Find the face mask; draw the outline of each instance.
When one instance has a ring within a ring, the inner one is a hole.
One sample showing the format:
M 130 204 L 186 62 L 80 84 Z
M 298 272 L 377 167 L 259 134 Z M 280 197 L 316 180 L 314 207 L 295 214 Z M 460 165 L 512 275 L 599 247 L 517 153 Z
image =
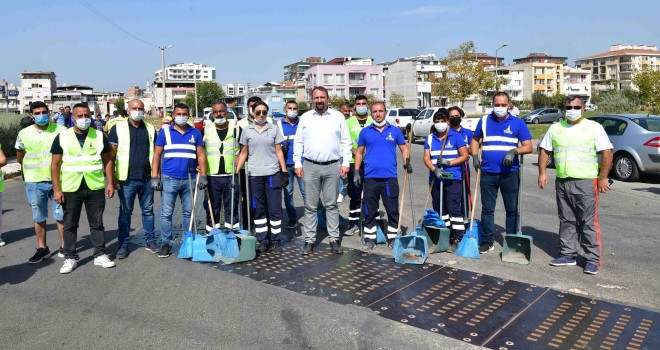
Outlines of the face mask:
M 218 125 L 222 125 L 226 123 L 226 118 L 215 118 L 214 122 Z
M 373 120 L 373 124 L 378 127 L 382 127 L 382 126 L 386 125 L 386 121 L 385 119 L 380 122 L 374 121 Z
M 136 111 L 134 110 L 130 112 L 130 118 L 134 121 L 138 122 L 142 120 L 144 117 L 144 111 Z
M 582 111 L 573 109 L 571 110 L 566 110 L 566 114 L 565 112 L 566 118 L 570 121 L 575 121 L 581 118 L 581 112 Z
M 36 124 L 42 126 L 48 124 L 50 120 L 50 118 L 49 114 L 46 114 L 42 115 L 34 116 L 34 120 Z
M 183 126 L 183 125 L 187 124 L 188 118 L 187 116 L 175 116 L 175 124 L 179 126 Z
M 291 119 L 297 118 L 298 115 L 297 111 L 293 110 L 287 110 L 287 117 Z
M 263 125 L 267 123 L 267 119 L 265 118 L 262 120 L 258 120 L 260 119 L 255 118 L 254 121 L 257 125 Z
M 439 132 L 442 133 L 446 131 L 448 127 L 448 124 L 445 122 L 438 122 L 434 124 L 435 129 Z
M 76 121 L 76 127 L 81 130 L 86 130 L 90 127 L 91 123 L 91 119 L 89 118 L 82 118 L 77 120 Z
M 508 112 L 508 108 L 506 107 L 494 107 L 493 111 L 495 115 L 499 118 L 502 118 L 506 116 Z
M 455 127 L 459 126 L 461 122 L 461 118 L 459 117 L 449 118 L 450 124 L 451 126 Z
M 357 114 L 362 116 L 366 114 L 367 114 L 368 108 L 367 106 L 357 106 L 356 108 L 356 112 Z

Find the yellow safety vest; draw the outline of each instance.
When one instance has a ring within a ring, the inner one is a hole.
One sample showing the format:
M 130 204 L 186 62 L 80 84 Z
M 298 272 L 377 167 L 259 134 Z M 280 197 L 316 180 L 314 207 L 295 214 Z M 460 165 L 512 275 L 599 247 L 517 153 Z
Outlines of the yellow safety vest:
M 232 122 L 228 122 L 228 129 L 227 134 L 224 140 L 219 139 L 214 122 L 205 127 L 204 137 L 204 141 L 206 153 L 207 165 L 207 171 L 209 175 L 215 175 L 220 173 L 220 163 L 221 157 L 224 157 L 225 173 L 231 174 L 233 166 L 234 158 L 238 153 L 239 149 L 237 140 L 235 140 L 235 133 L 236 125 Z M 222 145 L 223 152 L 221 154 L 220 149 Z
M 130 134 L 129 127 L 133 127 L 128 120 L 122 123 L 116 123 L 115 128 L 116 128 L 118 143 L 117 148 L 117 152 L 115 160 L 115 172 L 116 176 L 119 181 L 125 181 L 128 177 L 130 149 Z M 149 164 L 151 164 L 153 158 L 155 127 L 149 123 L 143 122 L 148 132 L 149 141 Z
M 574 125 L 569 128 L 566 120 L 552 125 L 550 129 L 552 137 L 553 155 L 558 178 L 594 179 L 598 177 L 598 160 L 596 147 L 595 143 L 596 131 L 600 125 L 593 121 L 584 119 L 579 123 Z
M 51 164 L 52 156 L 50 152 L 53 141 L 57 135 L 67 129 L 63 126 L 51 122 L 48 126 L 46 130 L 43 131 L 33 126 L 24 129 L 19 132 L 19 137 L 24 145 L 25 154 L 22 165 L 23 174 L 26 182 L 42 182 L 51 180 Z
M 364 127 L 361 126 L 356 116 L 351 117 L 346 120 L 348 131 L 352 141 L 352 147 L 357 148 L 359 143 L 357 143 L 360 133 L 363 128 L 369 126 L 373 121 L 372 117 L 368 114 Z M 350 163 L 354 163 L 354 155 L 352 155 Z
M 103 134 L 98 132 L 93 128 L 88 129 L 88 133 L 82 148 L 80 146 L 73 127 L 61 133 L 60 140 L 60 144 L 63 150 L 61 172 L 62 192 L 74 192 L 78 190 L 84 177 L 87 187 L 91 190 L 99 190 L 105 187 L 102 158 L 101 153 L 103 149 Z
M 127 117 L 116 117 L 112 119 L 111 119 L 106 123 L 105 127 L 105 131 L 108 132 L 109 132 L 114 125 L 120 122 L 123 122 L 127 120 Z

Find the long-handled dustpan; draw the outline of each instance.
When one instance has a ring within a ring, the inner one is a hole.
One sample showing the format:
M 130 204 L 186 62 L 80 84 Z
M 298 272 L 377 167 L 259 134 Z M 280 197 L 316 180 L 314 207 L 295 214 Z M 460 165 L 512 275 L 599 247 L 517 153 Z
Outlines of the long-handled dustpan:
M 533 238 L 528 235 L 523 235 L 522 230 L 521 209 L 523 178 L 523 171 L 522 167 L 523 163 L 523 156 L 520 157 L 519 178 L 519 185 L 517 209 L 518 215 L 517 234 L 505 234 L 503 242 L 503 248 L 501 257 L 503 261 L 511 263 L 521 264 L 525 265 L 530 263 L 531 259 Z
M 429 243 L 429 249 L 431 253 L 444 252 L 449 248 L 450 242 L 450 236 L 451 232 L 442 219 L 444 187 L 444 175 L 440 182 L 440 214 L 432 210 L 426 210 L 422 224 L 422 233 L 426 236 Z M 436 179 L 433 178 L 426 198 L 426 202 L 424 208 L 428 208 L 428 204 Z M 442 144 L 439 156 L 438 161 L 442 158 L 446 142 L 449 136 L 448 131 Z M 448 179 L 451 173 L 447 173 L 446 172 Z

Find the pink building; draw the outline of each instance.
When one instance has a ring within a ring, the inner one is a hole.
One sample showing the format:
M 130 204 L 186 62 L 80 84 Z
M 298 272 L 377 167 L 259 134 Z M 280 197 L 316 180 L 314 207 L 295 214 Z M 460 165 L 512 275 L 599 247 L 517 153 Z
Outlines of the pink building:
M 342 97 L 348 100 L 352 97 L 360 95 L 372 94 L 381 99 L 383 98 L 383 70 L 381 65 L 352 65 L 330 64 L 318 64 L 305 71 L 306 95 L 308 101 L 311 101 L 312 89 L 316 86 L 323 86 L 328 89 L 329 96 L 335 96 Z

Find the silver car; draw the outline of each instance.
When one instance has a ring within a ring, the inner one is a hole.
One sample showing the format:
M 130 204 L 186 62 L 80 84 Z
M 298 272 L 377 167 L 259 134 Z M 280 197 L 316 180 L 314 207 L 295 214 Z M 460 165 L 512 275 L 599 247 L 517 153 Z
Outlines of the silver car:
M 529 113 L 522 116 L 521 118 L 527 123 L 531 123 L 535 124 L 542 123 L 552 123 L 558 121 L 563 121 L 564 116 L 561 110 L 557 108 L 541 108 L 533 110 Z
M 626 114 L 604 115 L 589 117 L 588 119 L 595 121 L 602 125 L 614 147 L 614 156 L 613 173 L 620 181 L 637 181 L 642 173 L 660 173 L 660 116 L 654 115 Z

